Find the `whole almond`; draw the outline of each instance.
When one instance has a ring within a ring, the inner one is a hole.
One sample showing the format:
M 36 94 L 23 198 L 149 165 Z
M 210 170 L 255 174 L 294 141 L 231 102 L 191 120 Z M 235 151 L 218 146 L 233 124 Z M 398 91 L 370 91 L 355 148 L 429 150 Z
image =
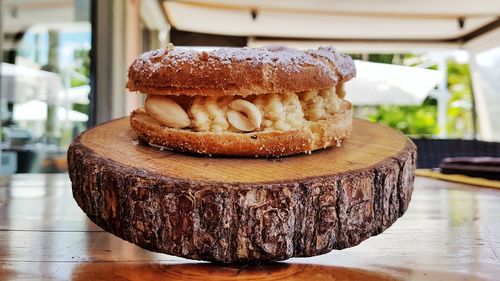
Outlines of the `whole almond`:
M 246 100 L 242 99 L 236 99 L 229 103 L 228 107 L 235 111 L 239 112 L 242 116 L 238 117 L 238 119 L 245 117 L 250 124 L 254 127 L 250 130 L 253 130 L 260 127 L 262 120 L 262 114 L 257 106 L 250 102 Z M 241 130 L 244 131 L 249 131 L 247 130 Z
M 164 125 L 173 128 L 184 128 L 190 126 L 191 121 L 188 115 L 184 109 L 178 104 L 170 98 L 165 96 L 155 95 L 148 95 L 148 96 L 145 102 L 145 108 L 147 112 L 151 117 L 159 122 Z
M 230 124 L 235 128 L 241 131 L 245 132 L 249 132 L 255 130 L 257 127 L 253 124 L 250 122 L 249 118 L 242 113 L 238 111 L 233 110 L 229 110 L 227 113 L 227 117 Z

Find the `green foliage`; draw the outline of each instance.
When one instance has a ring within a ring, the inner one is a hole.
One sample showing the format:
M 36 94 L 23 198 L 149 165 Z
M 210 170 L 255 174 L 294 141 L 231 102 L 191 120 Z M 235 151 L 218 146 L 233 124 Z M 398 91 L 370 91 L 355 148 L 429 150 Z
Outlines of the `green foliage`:
M 448 105 L 448 121 L 446 126 L 448 135 L 451 138 L 469 138 L 473 136 L 474 127 L 473 126 L 473 106 L 471 84 L 470 70 L 468 64 L 460 64 L 455 61 L 451 60 L 448 63 L 448 85 L 450 93 L 450 99 Z
M 80 65 L 74 70 L 84 76 L 88 79 L 90 76 L 90 59 L 89 50 L 85 49 L 79 49 L 74 52 L 74 56 Z M 72 109 L 85 114 L 89 114 L 89 104 L 76 104 L 76 103 L 72 105 Z M 77 79 L 72 77 L 71 83 L 71 87 L 83 86 L 88 84 L 88 82 L 81 79 Z
M 424 136 L 429 137 L 439 133 L 437 122 L 437 100 L 429 96 L 420 106 L 410 106 L 382 105 L 370 107 L 355 107 L 355 114 L 359 117 L 365 118 L 374 122 L 379 122 L 395 128 L 406 134 L 414 136 Z M 448 120 L 446 129 L 449 138 L 468 138 L 473 136 L 473 122 L 471 81 L 469 67 L 467 64 L 461 64 L 453 60 L 448 60 L 448 85 L 450 96 L 447 113 Z M 422 62 L 422 58 L 418 55 L 410 54 L 401 55 L 373 54 L 369 56 L 370 61 L 386 63 L 401 63 L 407 65 L 415 65 Z M 436 69 L 438 66 L 431 66 L 430 69 Z
M 74 52 L 74 56 L 77 61 L 79 65 L 75 70 L 77 72 L 88 78 L 90 77 L 90 59 L 89 50 L 85 49 L 79 49 Z M 84 80 L 73 77 L 71 79 L 71 87 L 83 86 L 89 84 L 85 81 Z
M 437 109 L 434 99 L 429 98 L 420 106 L 408 106 L 384 105 L 376 106 L 374 111 L 368 115 L 368 120 L 385 124 L 397 129 L 406 134 L 410 135 L 429 136 L 437 133 Z
M 85 83 L 87 82 L 80 80 L 82 79 L 76 79 L 75 77 L 71 77 L 71 87 L 75 87 L 87 85 L 89 83 Z
M 391 64 L 393 63 L 394 57 L 396 55 L 392 54 L 369 54 L 368 59 L 369 61 L 376 62 Z
M 74 110 L 85 114 L 89 114 L 89 105 L 87 104 L 80 104 L 74 103 L 72 106 L 72 110 Z

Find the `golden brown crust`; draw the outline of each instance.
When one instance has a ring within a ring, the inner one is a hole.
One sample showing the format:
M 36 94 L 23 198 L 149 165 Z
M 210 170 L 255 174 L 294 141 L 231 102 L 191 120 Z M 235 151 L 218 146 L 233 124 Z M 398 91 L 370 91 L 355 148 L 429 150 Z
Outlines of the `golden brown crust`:
M 334 145 L 338 145 L 350 135 L 352 122 L 352 105 L 344 100 L 340 112 L 327 119 L 314 122 L 300 129 L 282 132 L 278 131 L 270 132 L 238 133 L 224 133 L 196 132 L 180 129 L 174 129 L 163 126 L 152 118 L 142 109 L 135 110 L 130 117 L 130 122 L 133 129 L 138 133 L 139 137 L 151 145 L 179 151 L 212 155 L 247 156 L 282 156 L 312 151 Z
M 255 94 L 298 92 L 313 89 L 320 89 L 333 87 L 339 82 L 346 82 L 356 75 L 353 60 L 348 56 L 338 53 L 332 46 L 316 50 L 302 51 L 286 48 L 224 48 L 208 52 L 199 52 L 192 50 L 176 48 L 172 50 L 163 49 L 147 52 L 138 57 L 129 68 L 127 88 L 131 91 L 135 91 L 147 94 L 164 95 L 205 95 L 209 96 L 238 95 L 245 96 Z

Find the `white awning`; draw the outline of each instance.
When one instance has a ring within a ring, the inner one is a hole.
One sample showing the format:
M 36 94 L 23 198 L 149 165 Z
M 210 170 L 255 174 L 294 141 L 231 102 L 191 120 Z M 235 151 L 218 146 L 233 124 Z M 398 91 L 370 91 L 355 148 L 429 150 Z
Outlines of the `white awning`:
M 436 86 L 444 78 L 443 73 L 439 71 L 415 67 L 360 61 L 355 61 L 357 72 L 356 78 L 350 81 L 345 84 L 348 100 L 357 105 L 420 105 Z
M 47 119 L 47 103 L 42 101 L 37 100 L 33 100 L 22 104 L 15 104 L 13 112 L 13 119 L 16 121 L 43 121 Z M 70 109 L 66 109 L 60 106 L 56 106 L 56 117 L 59 123 L 65 120 L 76 122 L 85 122 L 89 119 L 87 115 Z
M 498 1 L 480 0 L 476 1 L 456 0 L 408 0 L 402 1 L 380 0 L 375 1 L 371 0 L 344 1 L 336 0 L 292 1 L 240 1 L 236 2 L 227 0 L 164 1 L 164 7 L 170 23 L 179 30 L 212 34 L 253 37 L 291 38 L 298 39 L 361 40 L 424 42 L 446 43 L 471 34 L 488 25 L 495 22 L 500 14 L 500 5 Z
M 2 98 L 14 102 L 23 102 L 34 99 L 43 100 L 52 100 L 57 99 L 57 95 L 63 88 L 62 82 L 59 74 L 55 73 L 26 67 L 2 62 L 0 66 L 1 84 Z

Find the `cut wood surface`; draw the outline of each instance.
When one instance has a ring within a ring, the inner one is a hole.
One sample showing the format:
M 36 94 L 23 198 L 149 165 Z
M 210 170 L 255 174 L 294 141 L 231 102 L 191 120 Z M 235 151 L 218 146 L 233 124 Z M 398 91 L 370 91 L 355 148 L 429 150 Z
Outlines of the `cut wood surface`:
M 225 262 L 242 262 L 262 260 L 281 260 L 296 256 L 313 256 L 356 245 L 371 236 L 381 233 L 406 211 L 412 193 L 416 158 L 415 146 L 408 138 L 388 127 L 358 120 L 354 120 L 352 136 L 342 146 L 315 152 L 311 155 L 302 155 L 280 158 L 214 158 L 162 151 L 137 142 L 126 118 L 104 123 L 84 133 L 74 141 L 69 150 L 68 159 L 74 197 L 79 205 L 96 225 L 146 249 L 189 258 Z

